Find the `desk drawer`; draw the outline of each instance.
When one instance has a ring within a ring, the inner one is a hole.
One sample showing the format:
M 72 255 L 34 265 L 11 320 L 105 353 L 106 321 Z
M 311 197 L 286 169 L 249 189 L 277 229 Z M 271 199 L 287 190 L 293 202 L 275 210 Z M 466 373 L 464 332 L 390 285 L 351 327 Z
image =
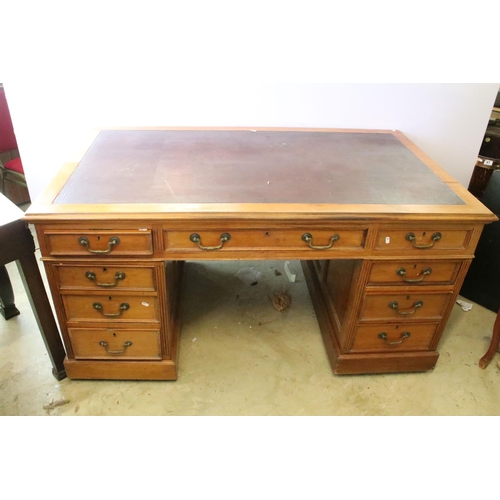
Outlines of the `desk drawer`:
M 157 321 L 159 317 L 157 298 L 153 296 L 111 295 L 64 295 L 62 296 L 68 322 L 69 321 L 115 321 L 119 322 L 134 321 Z
M 118 360 L 122 359 L 131 360 L 148 360 L 161 359 L 160 334 L 158 330 L 125 329 L 95 328 L 97 329 L 70 328 L 68 332 L 71 342 L 73 353 L 75 359 L 107 359 Z
M 379 261 L 372 264 L 368 281 L 368 285 L 393 284 L 401 285 L 424 284 L 453 284 L 460 268 L 461 261 L 391 261 L 389 262 Z
M 100 290 L 137 290 L 152 291 L 156 290 L 156 283 L 154 277 L 154 267 L 132 267 L 120 265 L 102 266 L 90 265 L 55 265 L 54 268 L 59 277 L 61 290 L 79 289 Z
M 455 251 L 460 253 L 467 249 L 472 235 L 472 230 L 462 229 L 423 228 L 415 229 L 407 228 L 409 229 L 382 229 L 378 232 L 375 250 L 380 251 L 394 252 L 395 251 L 418 255 L 425 253 L 437 253 L 445 251 L 449 252 Z
M 152 235 L 150 230 L 120 230 L 116 231 L 102 230 L 62 231 L 54 230 L 45 230 L 44 236 L 49 256 L 78 256 L 101 257 L 114 257 L 153 255 Z
M 442 292 L 432 293 L 428 292 L 420 293 L 416 291 L 409 294 L 403 293 L 366 294 L 360 316 L 360 321 L 412 321 L 418 319 L 424 319 L 439 320 L 443 316 L 451 298 L 452 292 Z
M 366 229 L 335 229 L 337 228 L 315 230 L 309 229 L 288 230 L 278 229 L 254 229 L 250 230 L 238 229 L 224 229 L 218 230 L 164 231 L 164 245 L 166 251 L 198 252 L 215 250 L 221 252 L 239 250 L 270 250 L 274 249 L 287 250 L 304 250 L 313 252 L 318 251 L 334 252 L 338 250 L 350 250 L 354 251 L 365 249 Z
M 438 324 L 432 324 L 406 323 L 404 324 L 391 324 L 360 326 L 357 330 L 353 347 L 350 352 L 370 352 L 428 350 L 434 337 Z

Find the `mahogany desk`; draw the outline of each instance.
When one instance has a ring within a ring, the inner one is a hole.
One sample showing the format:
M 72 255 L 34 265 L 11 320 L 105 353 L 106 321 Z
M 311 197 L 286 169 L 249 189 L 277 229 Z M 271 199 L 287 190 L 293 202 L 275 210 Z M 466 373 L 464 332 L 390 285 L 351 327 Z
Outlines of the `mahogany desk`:
M 331 365 L 335 374 L 423 371 L 433 369 L 438 358 L 437 346 L 472 257 L 483 226 L 497 218 L 400 132 L 376 130 L 269 129 L 193 130 L 195 129 L 102 130 L 78 164 L 67 164 L 45 192 L 28 210 L 26 219 L 35 225 L 67 352 L 65 365 L 69 378 L 110 379 L 177 379 L 180 326 L 179 297 L 184 260 L 236 259 L 301 259 Z

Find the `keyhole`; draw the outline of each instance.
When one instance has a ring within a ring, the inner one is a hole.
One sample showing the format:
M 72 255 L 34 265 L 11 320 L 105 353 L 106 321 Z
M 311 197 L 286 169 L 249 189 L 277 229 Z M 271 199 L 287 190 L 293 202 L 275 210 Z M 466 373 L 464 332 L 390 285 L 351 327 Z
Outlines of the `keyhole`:
M 410 296 L 408 295 L 406 298 L 406 300 L 410 300 Z
M 103 273 L 106 273 L 107 272 L 107 268 L 103 268 Z
M 267 238 L 269 236 L 269 232 L 266 232 L 265 235 Z
M 116 333 L 113 333 L 113 336 L 116 337 Z
M 112 298 L 110 295 L 108 298 L 111 302 Z
M 100 236 L 97 236 L 97 241 L 100 241 Z
M 427 232 L 423 232 L 423 236 L 425 237 L 426 233 Z

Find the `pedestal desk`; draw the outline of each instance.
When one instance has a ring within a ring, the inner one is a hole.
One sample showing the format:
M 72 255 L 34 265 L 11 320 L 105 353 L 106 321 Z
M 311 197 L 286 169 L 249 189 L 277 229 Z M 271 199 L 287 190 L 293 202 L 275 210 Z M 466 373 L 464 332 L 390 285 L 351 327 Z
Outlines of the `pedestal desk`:
M 67 353 L 65 364 L 68 377 L 78 379 L 144 379 L 173 380 L 177 379 L 180 328 L 179 305 L 183 263 L 190 260 L 279 259 L 301 259 L 333 373 L 346 374 L 421 371 L 433 369 L 438 359 L 437 345 L 470 263 L 483 226 L 497 218 L 399 131 L 302 129 L 163 129 L 101 130 L 78 164 L 66 164 L 45 192 L 30 208 L 25 218 L 35 225 Z

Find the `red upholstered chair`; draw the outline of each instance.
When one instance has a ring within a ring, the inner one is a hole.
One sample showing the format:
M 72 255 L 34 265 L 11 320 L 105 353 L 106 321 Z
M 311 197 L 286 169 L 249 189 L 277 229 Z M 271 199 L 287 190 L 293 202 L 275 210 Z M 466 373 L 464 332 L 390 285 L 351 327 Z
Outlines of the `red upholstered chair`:
M 5 95 L 5 91 L 2 84 L 0 84 L 0 193 L 4 194 L 6 182 L 11 182 L 15 184 L 27 187 L 23 166 L 21 160 L 10 114 Z

